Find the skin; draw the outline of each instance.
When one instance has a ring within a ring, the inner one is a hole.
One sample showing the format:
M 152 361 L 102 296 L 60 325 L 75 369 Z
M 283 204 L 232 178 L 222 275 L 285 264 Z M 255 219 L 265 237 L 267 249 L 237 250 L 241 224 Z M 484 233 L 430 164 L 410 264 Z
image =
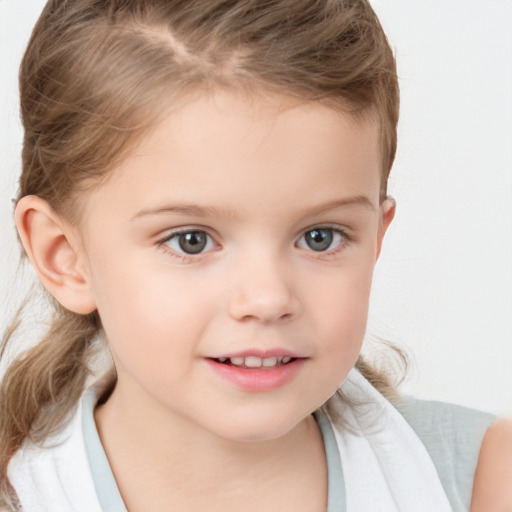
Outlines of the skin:
M 512 512 L 512 422 L 505 419 L 500 419 L 488 429 L 483 441 L 475 476 L 472 499 L 471 512 Z
M 16 215 L 20 236 L 44 284 L 66 308 L 82 313 L 99 310 L 119 379 L 109 400 L 95 411 L 97 427 L 123 498 L 131 512 L 150 510 L 225 511 L 289 510 L 320 511 L 326 508 L 327 479 L 322 440 L 311 413 L 333 394 L 356 361 L 365 331 L 372 274 L 386 230 L 395 214 L 394 200 L 380 198 L 380 159 L 378 127 L 370 118 L 358 120 L 317 103 L 302 102 L 274 94 L 246 97 L 232 92 L 220 91 L 193 98 L 158 124 L 107 181 L 85 198 L 80 225 L 72 226 L 40 199 L 30 195 L 19 202 Z M 303 364 L 291 380 L 271 391 L 248 391 L 220 377 L 207 361 L 221 355 L 270 349 L 291 352 L 303 358 Z M 200 230 L 209 236 L 203 252 L 193 255 L 183 253 L 176 233 Z M 329 229 L 334 241 L 326 250 L 312 250 L 304 236 L 314 228 Z

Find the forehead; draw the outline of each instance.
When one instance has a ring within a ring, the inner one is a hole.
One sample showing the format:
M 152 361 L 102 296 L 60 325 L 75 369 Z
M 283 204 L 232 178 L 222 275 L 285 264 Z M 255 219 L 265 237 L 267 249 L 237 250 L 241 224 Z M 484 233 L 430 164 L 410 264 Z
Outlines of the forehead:
M 379 125 L 371 115 L 356 117 L 317 102 L 307 102 L 279 94 L 253 95 L 218 90 L 195 96 L 169 112 L 145 136 L 118 168 L 114 170 L 110 179 L 92 194 L 91 206 L 102 197 L 106 200 L 109 193 L 122 194 L 128 204 L 144 208 L 172 196 L 187 201 L 196 201 L 236 203 L 235 198 L 244 198 L 249 192 L 264 202 L 265 198 L 277 200 L 292 196 L 299 186 L 311 191 L 304 200 L 316 201 L 315 194 L 325 196 L 327 190 L 354 195 L 368 195 L 378 203 L 380 180 Z

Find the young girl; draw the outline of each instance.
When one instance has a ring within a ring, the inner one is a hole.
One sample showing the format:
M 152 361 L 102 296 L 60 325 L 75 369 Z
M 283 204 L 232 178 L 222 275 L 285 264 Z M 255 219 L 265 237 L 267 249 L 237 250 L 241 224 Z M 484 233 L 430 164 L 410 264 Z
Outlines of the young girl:
M 398 89 L 394 58 L 374 12 L 365 0 L 174 0 L 51 0 L 35 27 L 20 70 L 21 102 L 25 136 L 16 221 L 23 247 L 55 305 L 54 321 L 39 343 L 11 363 L 3 379 L 0 396 L 0 476 L 5 506 L 29 512 L 161 511 L 448 511 L 511 510 L 511 427 L 487 414 L 453 406 L 398 397 L 387 378 L 358 356 L 366 326 L 372 272 L 396 206 L 385 190 L 396 147 Z M 112 356 L 113 368 L 86 386 L 96 356 L 105 344 Z

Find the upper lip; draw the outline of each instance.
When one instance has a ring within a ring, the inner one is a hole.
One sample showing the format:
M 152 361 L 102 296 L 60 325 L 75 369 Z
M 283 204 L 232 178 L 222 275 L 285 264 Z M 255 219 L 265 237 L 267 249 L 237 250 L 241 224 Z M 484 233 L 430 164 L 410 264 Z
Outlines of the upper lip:
M 299 354 L 291 350 L 284 349 L 280 348 L 268 349 L 260 349 L 256 348 L 235 352 L 229 352 L 221 353 L 212 357 L 213 359 L 224 358 L 249 357 L 270 358 L 272 357 L 281 358 L 285 356 L 288 356 L 292 358 L 304 358 L 305 356 Z

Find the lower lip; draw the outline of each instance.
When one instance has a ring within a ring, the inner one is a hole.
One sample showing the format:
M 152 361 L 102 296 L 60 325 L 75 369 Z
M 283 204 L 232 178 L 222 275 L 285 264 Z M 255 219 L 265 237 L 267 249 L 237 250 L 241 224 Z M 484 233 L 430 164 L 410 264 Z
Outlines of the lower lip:
M 217 375 L 243 389 L 248 391 L 259 392 L 271 391 L 280 388 L 292 380 L 303 365 L 306 359 L 296 359 L 284 365 L 274 368 L 267 369 L 259 368 L 242 368 L 221 363 L 211 359 L 206 359 L 207 362 Z

